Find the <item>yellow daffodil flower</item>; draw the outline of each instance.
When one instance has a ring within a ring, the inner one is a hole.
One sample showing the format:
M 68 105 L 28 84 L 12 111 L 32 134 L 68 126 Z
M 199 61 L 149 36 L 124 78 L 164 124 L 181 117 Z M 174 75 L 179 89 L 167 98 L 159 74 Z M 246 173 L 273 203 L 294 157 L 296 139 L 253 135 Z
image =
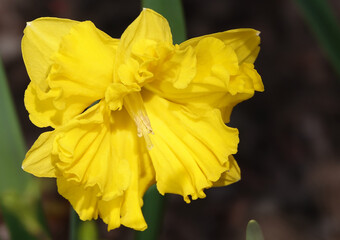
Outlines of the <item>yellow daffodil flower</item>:
M 32 122 L 39 127 L 51 127 L 55 130 L 42 133 L 29 151 L 22 165 L 24 170 L 37 176 L 57 178 L 58 192 L 69 201 L 82 220 L 96 219 L 99 215 L 111 230 L 122 225 L 142 231 L 147 227 L 141 211 L 143 193 L 155 182 L 160 194 L 171 193 L 182 195 L 185 201 L 205 197 L 203 190 L 215 186 L 224 186 L 240 180 L 240 170 L 232 155 L 237 152 L 238 130 L 227 126 L 232 108 L 238 103 L 251 97 L 255 91 L 263 91 L 262 81 L 255 69 L 253 63 L 259 51 L 259 39 L 257 31 L 250 29 L 232 30 L 191 39 L 178 45 L 173 45 L 171 31 L 165 18 L 150 9 L 144 9 L 139 16 L 125 31 L 120 39 L 114 39 L 99 30 L 89 21 L 80 22 L 56 18 L 39 18 L 27 24 L 22 42 L 23 58 L 31 81 L 25 93 L 25 104 Z

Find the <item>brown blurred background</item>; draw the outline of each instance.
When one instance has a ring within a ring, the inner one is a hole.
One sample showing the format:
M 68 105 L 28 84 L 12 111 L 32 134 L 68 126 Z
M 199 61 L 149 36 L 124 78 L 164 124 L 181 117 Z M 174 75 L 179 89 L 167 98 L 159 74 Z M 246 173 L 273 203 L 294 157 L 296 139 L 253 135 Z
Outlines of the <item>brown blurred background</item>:
M 242 171 L 242 180 L 232 186 L 207 190 L 207 197 L 201 200 L 197 200 L 187 205 L 180 196 L 168 195 L 161 240 L 192 240 L 221 239 L 240 240 L 245 239 L 246 224 L 251 219 L 255 219 L 260 223 L 266 240 L 340 240 L 340 234 L 340 106 L 340 78 L 336 75 L 298 8 L 293 0 L 260 1 L 246 0 L 211 1 L 185 0 L 183 2 L 187 24 L 188 38 L 234 28 L 251 27 L 261 31 L 261 52 L 255 65 L 262 77 L 265 87 L 265 92 L 256 94 L 254 98 L 237 106 L 233 113 L 230 125 L 239 129 L 240 133 L 239 152 L 236 156 Z M 29 148 L 42 131 L 29 122 L 28 115 L 23 104 L 23 93 L 29 82 L 21 56 L 20 43 L 25 23 L 41 16 L 52 16 L 63 17 L 79 20 L 91 20 L 101 29 L 113 37 L 119 38 L 124 29 L 139 15 L 140 3 L 136 0 L 113 1 L 109 0 L 0 0 L 0 54 L 3 60 L 25 138 Z M 43 204 L 54 239 L 66 239 L 68 231 L 68 203 L 56 193 L 54 180 L 43 180 L 42 184 L 43 188 Z M 98 220 L 101 239 L 133 239 L 133 231 L 123 227 L 108 233 L 104 224 Z M 338 20 L 340 19 L 340 0 L 330 1 Z M 0 221 L 0 236 L 5 233 L 4 224 Z

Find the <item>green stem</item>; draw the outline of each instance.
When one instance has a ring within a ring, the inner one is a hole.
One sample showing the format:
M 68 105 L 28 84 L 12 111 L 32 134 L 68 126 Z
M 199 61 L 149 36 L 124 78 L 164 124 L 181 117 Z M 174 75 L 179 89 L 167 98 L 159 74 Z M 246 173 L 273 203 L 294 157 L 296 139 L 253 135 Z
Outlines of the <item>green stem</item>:
M 307 22 L 311 28 L 320 44 L 323 48 L 329 59 L 334 68 L 340 77 L 340 27 L 338 22 L 330 6 L 326 0 L 296 0 L 296 2 L 300 8 Z
M 70 224 L 69 239 L 70 240 L 78 240 L 78 235 L 80 224 L 80 220 L 78 215 L 72 207 L 71 205 L 70 209 L 69 226 Z
M 162 223 L 164 204 L 165 198 L 160 195 L 157 190 L 156 185 L 151 186 L 144 196 L 144 205 L 142 210 L 146 221 L 148 225 L 148 229 L 143 232 L 137 232 L 136 235 L 136 240 L 153 240 L 158 239 L 159 234 L 161 229 Z
M 70 228 L 69 233 L 69 240 L 97 240 L 99 239 L 97 226 L 95 220 L 91 221 L 81 221 L 78 215 L 74 209 L 70 206 L 69 224 Z

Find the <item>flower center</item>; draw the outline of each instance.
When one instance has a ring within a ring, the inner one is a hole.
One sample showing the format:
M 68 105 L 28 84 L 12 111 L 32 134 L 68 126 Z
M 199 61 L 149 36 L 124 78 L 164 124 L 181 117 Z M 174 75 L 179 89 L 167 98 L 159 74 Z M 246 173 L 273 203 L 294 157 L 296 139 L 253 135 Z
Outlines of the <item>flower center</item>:
M 141 92 L 134 92 L 129 94 L 124 97 L 124 106 L 130 116 L 134 121 L 136 125 L 137 129 L 137 133 L 138 137 L 144 137 L 148 151 L 149 150 L 153 149 L 153 145 L 149 136 L 149 133 L 154 134 L 153 130 L 152 129 L 151 124 L 146 111 L 141 94 L 139 93 Z

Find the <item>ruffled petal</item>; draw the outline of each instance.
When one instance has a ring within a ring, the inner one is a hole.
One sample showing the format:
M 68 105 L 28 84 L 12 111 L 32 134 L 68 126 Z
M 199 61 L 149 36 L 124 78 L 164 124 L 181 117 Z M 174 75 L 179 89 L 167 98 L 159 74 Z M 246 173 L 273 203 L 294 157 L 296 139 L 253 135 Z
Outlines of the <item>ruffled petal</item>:
M 57 125 L 54 123 L 58 123 L 62 122 L 62 116 L 59 110 L 55 108 L 54 103 L 54 99 L 58 98 L 61 94 L 59 89 L 49 90 L 48 95 L 36 84 L 32 80 L 25 91 L 24 99 L 24 103 L 27 110 L 29 114 L 29 117 L 32 123 L 39 127 L 46 127 L 50 126 L 54 127 Z
M 211 34 L 203 36 L 190 39 L 180 44 L 181 48 L 185 48 L 189 46 L 194 47 L 204 38 L 211 37 L 219 39 L 229 46 L 233 48 L 237 56 L 239 64 L 245 62 L 250 63 L 254 63 L 255 60 L 259 52 L 260 48 L 259 46 L 260 42 L 259 31 L 252 29 L 248 29 L 236 29 L 218 33 Z
M 54 164 L 60 175 L 59 177 L 63 182 L 58 191 L 68 199 L 83 219 L 96 218 L 97 212 L 108 225 L 109 230 L 115 228 L 121 224 L 139 230 L 145 229 L 146 225 L 141 211 L 142 197 L 147 188 L 155 182 L 155 173 L 143 139 L 138 138 L 135 125 L 125 110 L 111 112 L 105 101 L 101 101 L 70 122 L 60 130 L 55 139 L 52 153 L 58 157 Z M 72 195 L 73 190 L 76 194 Z
M 34 124 L 40 127 L 52 126 L 53 127 L 60 126 L 75 116 L 81 113 L 95 101 L 104 97 L 107 86 L 112 82 L 113 70 L 116 49 L 119 40 L 113 39 L 99 30 L 91 22 L 87 21 L 71 25 L 73 26 L 59 38 L 58 47 L 47 53 L 48 55 L 43 57 L 50 59 L 46 62 L 42 62 L 48 73 L 44 80 L 39 81 L 32 81 L 32 86 L 26 95 L 30 99 L 24 99 Z M 35 62 L 34 55 L 25 53 L 25 63 Z M 47 86 L 43 88 L 40 86 L 42 81 Z M 31 25 L 26 32 L 32 33 Z M 34 94 L 28 95 L 34 88 L 35 90 Z M 31 45 L 27 44 L 24 49 L 28 49 Z M 30 33 L 25 37 L 30 40 Z M 30 41 L 26 40 L 23 44 Z
M 233 156 L 234 155 L 230 155 L 229 158 L 229 169 L 222 174 L 219 180 L 213 183 L 214 188 L 215 187 L 224 186 L 231 184 L 240 180 L 241 179 L 240 175 L 241 177 L 240 169 L 236 161 Z
M 121 58 L 123 53 L 123 56 L 130 56 L 131 51 L 133 46 L 141 40 L 146 40 L 158 42 L 162 42 L 172 44 L 172 37 L 170 28 L 168 23 L 166 19 L 162 16 L 154 11 L 150 9 L 144 8 L 140 14 L 128 27 L 124 32 L 121 37 L 121 41 L 117 53 L 117 58 Z
M 114 81 L 122 83 L 127 86 L 135 85 L 144 86 L 146 83 L 159 80 L 170 82 L 175 88 L 185 88 L 195 76 L 196 72 L 196 58 L 195 53 L 192 47 L 181 48 L 172 44 L 172 38 L 168 22 L 162 16 L 150 9 L 144 9 L 140 15 L 127 29 L 123 34 L 119 45 L 117 49 Z
M 238 130 L 225 126 L 218 109 L 212 109 L 203 115 L 199 115 L 194 111 L 179 104 L 173 103 L 147 91 L 143 91 L 143 97 L 154 134 L 149 136 L 154 146 L 149 152 L 156 172 L 157 188 L 161 194 L 168 193 L 181 194 L 186 202 L 190 202 L 189 195 L 194 199 L 205 197 L 203 189 L 212 187 L 214 182 L 218 181 L 223 173 L 229 170 L 229 155 L 237 153 L 238 135 Z
M 73 26 L 79 23 L 79 22 L 67 19 L 45 17 L 43 18 L 39 18 L 31 22 L 28 22 L 24 31 L 24 35 L 22 41 L 22 53 L 24 62 L 29 76 L 32 81 L 44 91 L 48 90 L 48 85 L 46 81 L 50 68 L 53 63 L 52 56 L 58 51 L 61 40 L 70 31 Z
M 136 84 L 136 83 L 141 85 L 145 82 L 149 81 L 153 76 L 153 67 L 158 64 L 158 59 L 172 51 L 173 47 L 172 42 L 172 37 L 169 25 L 166 19 L 157 13 L 150 9 L 144 9 L 141 13 L 129 26 L 124 32 L 121 37 L 121 40 L 117 49 L 115 69 L 114 81 L 124 83 L 125 85 Z
M 147 226 L 142 213 L 141 208 L 143 204 L 142 198 L 145 192 L 155 181 L 155 173 L 149 156 L 144 147 L 141 147 L 142 151 L 140 155 L 135 155 L 131 158 L 128 159 L 131 167 L 131 180 L 129 186 L 122 196 L 106 201 L 100 200 L 98 206 L 100 215 L 104 222 L 108 224 L 108 230 L 111 230 L 120 226 L 121 224 L 136 230 L 145 230 Z
M 121 83 L 117 83 L 115 82 L 111 84 L 110 84 L 106 91 L 105 96 L 105 100 L 109 107 L 112 111 L 120 110 L 122 109 L 124 97 L 128 94 L 134 92 L 139 92 L 141 89 L 139 85 L 133 85 L 127 86 Z
M 141 209 L 143 202 L 142 198 L 145 192 L 155 181 L 155 173 L 149 156 L 146 149 L 143 154 L 139 155 L 135 155 L 134 158 L 130 158 L 130 163 L 132 175 L 130 184 L 127 190 L 125 191 L 123 196 L 113 199 L 109 201 L 99 201 L 99 209 L 100 215 L 104 222 L 108 224 L 108 230 L 116 228 L 120 226 L 120 224 L 132 228 L 136 230 L 144 230 L 148 227 L 144 219 Z
M 57 132 L 55 131 L 46 132 L 41 134 L 27 153 L 23 162 L 22 165 L 23 170 L 32 174 L 38 177 L 56 177 L 55 173 L 55 169 L 52 163 L 52 157 L 51 152 L 53 144 L 54 139 Z
M 78 97 L 83 102 L 85 106 L 96 100 L 103 98 L 106 89 L 112 81 L 114 60 L 116 50 L 119 40 L 114 39 L 97 29 L 93 23 L 89 21 L 85 21 L 76 25 L 71 29 L 70 33 L 66 35 L 60 45 L 60 49 L 54 57 L 54 63 L 51 70 L 48 81 L 51 88 L 60 88 L 63 92 L 62 98 L 57 99 L 58 104 L 71 104 L 68 99 L 73 97 L 77 99 Z M 83 99 L 87 100 L 86 104 Z
M 254 68 L 253 64 L 244 62 L 240 66 L 234 49 L 217 38 L 209 37 L 202 38 L 194 47 L 197 60 L 196 67 L 196 74 L 186 88 L 176 88 L 170 81 L 162 81 L 162 75 L 159 76 L 160 81 L 154 81 L 145 85 L 146 88 L 156 94 L 173 102 L 199 109 L 203 112 L 207 109 L 218 108 L 222 112 L 224 121 L 228 123 L 230 113 L 233 107 L 238 103 L 253 96 L 255 91 L 263 91 L 263 85 L 260 77 Z
M 97 187 L 91 187 L 85 188 L 81 183 L 61 177 L 57 177 L 57 182 L 58 190 L 59 194 L 68 199 L 74 209 L 78 214 L 80 219 L 84 221 L 98 218 L 98 199 L 97 194 L 98 196 L 99 191 Z
M 229 94 L 224 95 L 219 106 L 218 106 L 221 111 L 224 122 L 230 122 L 230 115 L 234 106 L 241 102 L 250 98 L 254 95 L 255 91 L 260 91 L 260 92 L 264 91 L 264 87 L 260 76 L 254 68 L 254 65 L 250 63 L 244 63 L 240 65 L 239 72 L 237 75 L 231 77 L 230 80 L 228 90 L 229 88 Z
M 88 187 L 86 188 L 81 184 L 75 181 L 58 178 L 57 180 L 58 192 L 64 197 L 69 200 L 72 206 L 79 216 L 81 220 L 86 221 L 86 220 L 97 219 L 99 215 L 108 226 L 108 231 L 117 228 L 121 225 L 138 230 L 145 230 L 147 226 L 141 210 L 142 204 L 142 195 L 139 195 L 137 188 L 139 187 L 134 184 L 128 189 L 124 195 L 116 197 L 108 201 L 98 198 L 99 190 L 97 187 Z
M 154 71 L 155 78 L 154 76 L 155 81 L 158 81 L 170 83 L 175 88 L 179 89 L 183 89 L 187 87 L 194 78 L 196 74 L 197 70 L 196 63 L 197 63 L 195 51 L 190 46 L 184 49 L 180 49 L 177 44 L 172 52 L 166 57 L 161 58 L 162 61 L 158 64 L 158 68 Z
M 119 227 L 121 226 L 121 209 L 123 200 L 123 196 L 121 196 L 108 201 L 100 201 L 98 207 L 100 214 L 101 217 L 106 224 L 108 224 L 108 228 L 107 226 L 108 231 Z
M 204 107 L 207 105 L 214 107 L 219 104 L 221 96 L 228 94 L 228 86 L 230 78 L 232 74 L 237 74 L 239 68 L 236 55 L 232 49 L 224 44 L 222 41 L 215 38 L 203 38 L 195 47 L 195 51 L 196 61 L 192 61 L 196 64 L 196 74 L 189 84 L 186 88 L 177 88 L 169 81 L 163 81 L 163 75 L 158 76 L 159 81 L 154 81 L 144 86 L 149 90 L 150 90 L 156 94 L 175 102 L 186 105 L 190 104 L 199 107 Z M 182 68 L 186 68 L 185 64 Z
M 131 173 L 128 158 L 134 153 L 126 151 L 124 156 L 120 156 L 117 150 L 119 142 L 124 138 L 124 142 L 135 141 L 128 132 L 133 131 L 135 127 L 128 120 L 122 123 L 110 118 L 110 112 L 105 103 L 101 102 L 90 108 L 89 111 L 67 124 L 56 138 L 53 150 L 53 154 L 58 155 L 59 161 L 55 163 L 57 169 L 62 173 L 63 177 L 83 184 L 84 188 L 92 186 L 98 186 L 101 196 L 104 200 L 113 198 L 117 196 L 121 196 L 130 184 Z M 114 128 L 110 125 L 115 121 Z M 126 133 L 125 136 L 122 132 Z

